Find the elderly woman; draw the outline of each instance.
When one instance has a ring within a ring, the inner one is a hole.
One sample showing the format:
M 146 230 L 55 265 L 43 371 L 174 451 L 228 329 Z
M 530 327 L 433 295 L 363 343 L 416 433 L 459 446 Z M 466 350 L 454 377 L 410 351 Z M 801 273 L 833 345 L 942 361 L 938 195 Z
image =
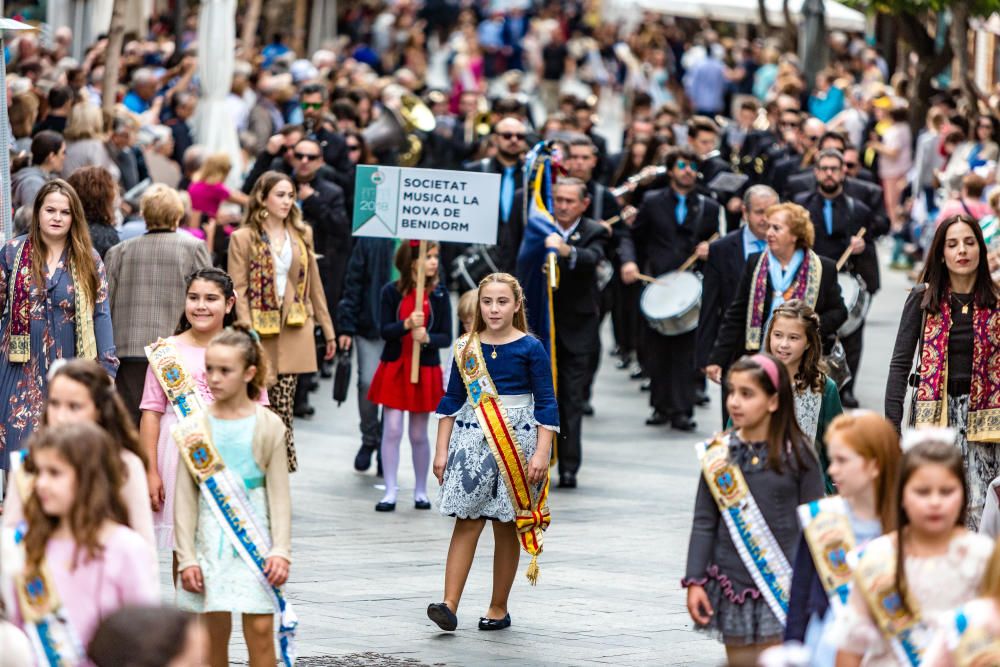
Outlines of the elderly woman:
M 116 183 L 120 181 L 121 175 L 118 167 L 113 160 L 104 142 L 106 136 L 103 115 L 100 108 L 88 103 L 78 103 L 72 107 L 64 135 L 67 142 L 66 155 L 62 171 L 63 177 L 67 177 L 77 169 L 86 166 L 100 166 L 107 169 Z
M 172 334 L 179 317 L 183 312 L 186 292 L 185 278 L 196 270 L 212 266 L 206 244 L 189 235 L 176 233 L 178 223 L 184 214 L 184 207 L 177 192 L 163 184 L 154 184 L 144 194 L 141 201 L 141 212 L 146 224 L 146 233 L 111 247 L 106 255 L 111 311 L 117 325 L 114 332 L 115 341 L 121 361 L 116 386 L 127 407 L 138 423 L 147 363 L 144 347 L 159 338 Z
M 820 331 L 825 347 L 829 347 L 837 330 L 848 316 L 838 283 L 836 265 L 832 260 L 819 256 L 812 250 L 815 234 L 808 210 L 796 204 L 785 203 L 772 206 L 767 210 L 766 251 L 749 256 L 735 296 L 725 314 L 705 374 L 718 384 L 722 378 L 722 370 L 742 355 L 755 353 L 763 349 L 763 336 L 774 310 L 787 301 L 798 298 L 820 316 Z

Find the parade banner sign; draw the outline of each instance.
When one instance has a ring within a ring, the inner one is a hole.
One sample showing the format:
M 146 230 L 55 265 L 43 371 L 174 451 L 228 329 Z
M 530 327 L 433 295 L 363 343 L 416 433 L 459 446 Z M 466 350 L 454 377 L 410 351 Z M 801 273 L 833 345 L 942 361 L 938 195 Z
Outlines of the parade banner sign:
M 364 165 L 357 165 L 352 235 L 374 237 L 490 244 L 496 244 L 499 204 L 500 174 Z

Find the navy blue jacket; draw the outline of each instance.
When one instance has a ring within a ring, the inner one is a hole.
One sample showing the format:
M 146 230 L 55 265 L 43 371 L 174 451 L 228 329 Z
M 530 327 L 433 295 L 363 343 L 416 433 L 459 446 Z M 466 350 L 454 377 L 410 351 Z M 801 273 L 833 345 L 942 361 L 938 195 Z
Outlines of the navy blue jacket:
M 800 642 L 804 641 L 807 627 L 813 613 L 822 619 L 829 606 L 829 600 L 816 569 L 809 546 L 803 536 L 799 542 L 794 564 L 784 641 L 796 640 Z
M 447 347 L 452 341 L 452 319 L 450 298 L 445 288 L 439 283 L 429 295 L 430 307 L 430 316 L 426 324 L 430 341 L 422 346 L 420 361 L 421 366 L 440 365 L 439 349 Z M 385 343 L 381 357 L 381 361 L 390 362 L 399 359 L 402 348 L 402 338 L 407 332 L 404 326 L 404 321 L 410 313 L 399 313 L 402 297 L 395 282 L 387 282 L 381 290 L 380 331 Z
M 390 280 L 394 249 L 394 239 L 368 237 L 357 237 L 347 267 L 340 300 L 337 306 L 336 317 L 336 326 L 338 335 L 360 336 L 370 339 L 380 339 L 380 314 L 382 286 Z

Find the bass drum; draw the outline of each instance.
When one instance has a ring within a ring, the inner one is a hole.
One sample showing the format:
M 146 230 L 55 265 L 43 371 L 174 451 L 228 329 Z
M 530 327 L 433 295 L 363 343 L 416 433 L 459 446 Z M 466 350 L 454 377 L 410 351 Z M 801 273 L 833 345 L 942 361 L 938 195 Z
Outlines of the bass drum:
M 824 357 L 827 367 L 827 374 L 835 383 L 838 389 L 842 389 L 852 378 L 851 372 L 847 364 L 846 353 L 843 345 L 838 338 L 831 349 L 830 354 Z
M 657 277 L 656 282 L 648 284 L 643 290 L 640 301 L 641 312 L 653 329 L 664 336 L 674 336 L 688 333 L 696 329 L 698 323 L 702 290 L 702 280 L 695 273 L 674 271 Z
M 838 273 L 838 283 L 840 287 L 843 299 L 848 311 L 848 318 L 837 331 L 838 336 L 842 338 L 850 335 L 857 331 L 864 322 L 871 304 L 871 296 L 864 281 L 861 277 L 847 273 Z
M 477 289 L 481 280 L 490 274 L 499 272 L 496 261 L 490 246 L 482 245 L 475 245 L 466 249 L 463 254 L 454 259 L 451 267 L 450 276 L 453 282 L 458 285 L 460 292 Z

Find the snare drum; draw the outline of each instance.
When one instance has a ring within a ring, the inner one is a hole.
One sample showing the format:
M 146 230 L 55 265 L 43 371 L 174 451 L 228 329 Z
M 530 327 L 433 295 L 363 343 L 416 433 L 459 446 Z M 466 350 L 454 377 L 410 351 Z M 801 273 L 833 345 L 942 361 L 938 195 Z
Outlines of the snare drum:
M 640 309 L 650 326 L 661 335 L 672 336 L 684 334 L 695 330 L 698 324 L 702 291 L 702 281 L 695 273 L 674 271 L 657 277 L 656 282 L 648 284 L 643 290 L 640 301 Z
M 450 275 L 453 281 L 458 283 L 461 291 L 477 289 L 481 280 L 491 274 L 499 271 L 494 257 L 491 252 L 490 246 L 476 245 L 466 249 L 464 253 L 453 260 Z
M 851 379 L 852 375 L 847 363 L 845 350 L 842 343 L 838 339 L 833 346 L 829 355 L 824 356 L 827 367 L 827 374 L 835 383 L 838 389 L 842 389 Z
M 863 279 L 859 276 L 843 272 L 838 274 L 838 283 L 841 289 L 843 300 L 848 310 L 848 317 L 838 330 L 838 336 L 846 337 L 857 331 L 864 322 L 871 304 L 871 296 Z

